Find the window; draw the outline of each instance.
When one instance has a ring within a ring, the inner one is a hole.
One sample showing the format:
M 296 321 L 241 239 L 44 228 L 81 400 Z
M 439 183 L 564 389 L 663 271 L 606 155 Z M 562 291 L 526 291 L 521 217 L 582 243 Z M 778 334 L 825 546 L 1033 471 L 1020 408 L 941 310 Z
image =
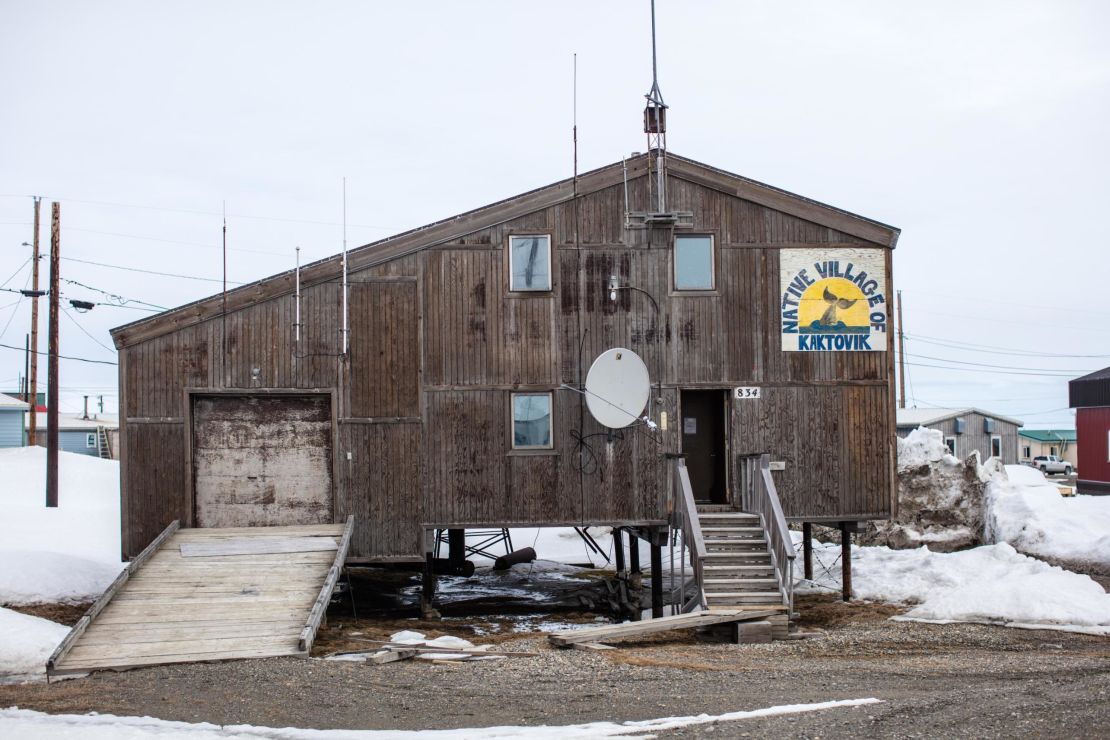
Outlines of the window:
M 510 291 L 548 291 L 552 290 L 551 269 L 550 237 L 545 235 L 525 236 L 510 236 Z
M 1027 445 L 1022 447 L 1022 460 L 1029 460 L 1031 457 L 1031 446 Z
M 96 434 L 92 433 L 88 433 L 86 436 L 86 448 L 95 448 L 97 445 Z
M 995 435 L 991 437 L 991 456 L 997 458 L 1001 458 L 1002 441 L 1000 436 Z
M 1051 445 L 1050 450 L 1050 455 L 1053 456 L 1057 456 L 1058 454 L 1057 447 Z
M 674 251 L 674 288 L 679 291 L 688 290 L 713 290 L 715 286 L 713 240 L 712 235 L 676 235 Z
M 956 437 L 946 437 L 944 441 L 945 445 L 948 449 L 950 454 L 954 456 L 956 455 Z
M 513 449 L 552 449 L 552 393 L 521 393 L 512 395 L 512 430 L 513 436 L 512 445 Z

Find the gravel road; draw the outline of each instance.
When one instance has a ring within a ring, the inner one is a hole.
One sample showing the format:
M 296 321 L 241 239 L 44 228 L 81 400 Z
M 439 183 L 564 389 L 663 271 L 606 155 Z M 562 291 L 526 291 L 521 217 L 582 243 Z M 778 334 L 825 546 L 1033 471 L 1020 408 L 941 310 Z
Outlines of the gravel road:
M 714 714 L 785 704 L 876 697 L 884 703 L 798 715 L 695 726 L 663 733 L 660 737 L 948 737 L 1110 737 L 1110 639 L 1075 634 L 973 625 L 931 625 L 888 621 L 893 607 L 802 599 L 803 629 L 826 631 L 826 637 L 737 647 L 711 635 L 687 633 L 621 644 L 618 650 L 599 652 L 550 649 L 541 636 L 497 633 L 471 640 L 498 643 L 499 649 L 540 650 L 540 656 L 451 665 L 414 661 L 377 666 L 323 660 L 275 659 L 158 667 L 40 685 L 0 686 L 0 704 L 57 713 L 91 711 L 197 722 L 321 728 L 425 729 L 509 725 L 557 725 L 602 720 L 638 720 L 703 713 Z M 319 653 L 352 648 L 357 639 L 378 639 L 403 626 L 436 635 L 443 622 L 347 620 L 334 623 L 321 634 Z M 460 623 L 451 623 L 448 632 L 469 638 Z

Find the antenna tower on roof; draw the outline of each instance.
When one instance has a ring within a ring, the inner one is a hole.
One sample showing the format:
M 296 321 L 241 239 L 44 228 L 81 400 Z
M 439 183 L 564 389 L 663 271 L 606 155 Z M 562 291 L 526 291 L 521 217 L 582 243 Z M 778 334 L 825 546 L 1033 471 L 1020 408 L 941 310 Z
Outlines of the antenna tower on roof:
M 647 103 L 644 112 L 644 130 L 646 134 L 650 168 L 650 152 L 655 151 L 655 202 L 658 214 L 666 213 L 665 182 L 666 131 L 666 111 L 668 106 L 664 102 L 658 81 L 656 43 L 655 0 L 651 0 L 652 65 L 653 79 L 651 88 L 645 96 Z M 649 189 L 651 186 L 651 179 L 649 175 Z

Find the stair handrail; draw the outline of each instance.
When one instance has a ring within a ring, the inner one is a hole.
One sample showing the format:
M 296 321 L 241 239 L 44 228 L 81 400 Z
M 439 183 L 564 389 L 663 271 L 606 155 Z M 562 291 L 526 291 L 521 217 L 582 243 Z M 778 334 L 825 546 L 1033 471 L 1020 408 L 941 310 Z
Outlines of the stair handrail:
M 680 521 L 671 524 L 682 531 L 683 547 L 689 551 L 697 592 L 687 603 L 682 604 L 682 611 L 686 612 L 695 606 L 705 608 L 704 585 L 704 563 L 707 553 L 688 472 L 684 460 L 680 458 L 675 461 L 674 471 L 676 487 L 678 491 L 676 513 Z M 682 583 L 683 591 L 686 583 Z
M 754 472 L 746 469 L 742 489 L 742 509 L 760 516 L 772 559 L 784 605 L 793 613 L 794 560 L 795 556 L 793 542 L 770 469 L 770 454 L 764 453 L 758 456 L 758 470 Z M 753 455 L 747 459 L 754 462 Z

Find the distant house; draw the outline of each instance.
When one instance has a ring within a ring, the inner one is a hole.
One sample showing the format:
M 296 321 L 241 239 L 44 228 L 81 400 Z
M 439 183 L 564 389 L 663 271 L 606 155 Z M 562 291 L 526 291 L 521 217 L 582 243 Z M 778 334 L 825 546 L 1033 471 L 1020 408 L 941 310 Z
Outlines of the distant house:
M 84 417 L 80 414 L 59 414 L 59 449 L 67 452 L 114 459 L 118 457 L 118 422 L 116 416 L 104 415 Z M 48 422 L 48 414 L 44 412 L 37 412 L 37 446 L 46 446 Z M 25 427 L 30 422 L 24 421 Z
M 1077 468 L 1080 477 L 1077 483 L 1077 492 L 1085 494 L 1110 494 L 1110 367 L 1069 381 L 1069 406 L 1076 409 L 1077 445 L 1079 449 Z
M 29 408 L 29 404 L 8 395 L 0 394 L 0 448 L 19 447 L 24 446 L 23 422 L 24 414 Z
M 951 408 L 897 409 L 897 435 L 905 438 L 910 432 L 919 427 L 935 429 L 943 433 L 945 443 L 956 457 L 964 459 L 974 451 L 978 451 L 982 460 L 992 457 L 999 458 L 1004 464 L 1016 464 L 1018 460 L 1018 429 L 1023 425 L 1022 421 L 979 409 L 970 407 L 955 409 Z
M 1019 462 L 1029 464 L 1036 456 L 1056 456 L 1070 463 L 1074 469 L 1078 469 L 1077 458 L 1077 434 L 1075 429 L 1036 430 L 1022 430 L 1018 431 L 1019 443 Z

